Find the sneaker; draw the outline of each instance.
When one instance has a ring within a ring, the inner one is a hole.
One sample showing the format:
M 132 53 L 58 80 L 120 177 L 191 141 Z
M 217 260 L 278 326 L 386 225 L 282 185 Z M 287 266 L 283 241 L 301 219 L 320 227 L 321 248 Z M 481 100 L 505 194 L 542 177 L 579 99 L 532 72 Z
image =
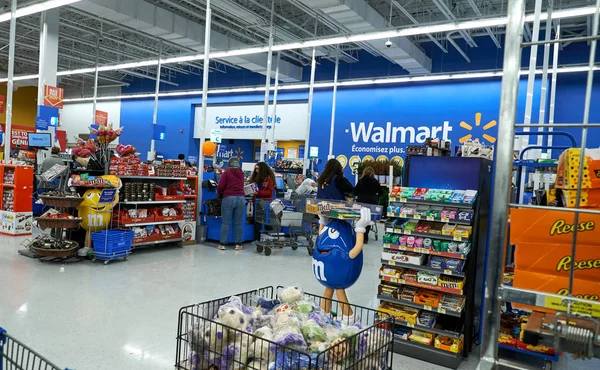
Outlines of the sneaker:
M 242 250 L 245 248 L 241 245 L 236 245 L 235 248 L 235 250 Z
M 217 249 L 218 248 L 220 250 L 226 250 L 226 247 L 223 245 L 218 245 Z

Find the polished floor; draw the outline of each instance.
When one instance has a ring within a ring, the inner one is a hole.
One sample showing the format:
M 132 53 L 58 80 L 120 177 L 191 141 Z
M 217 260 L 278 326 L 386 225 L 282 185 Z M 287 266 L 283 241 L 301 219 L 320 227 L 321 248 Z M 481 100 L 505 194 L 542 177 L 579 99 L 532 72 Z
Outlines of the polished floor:
M 20 256 L 17 252 L 23 239 L 0 236 L 0 326 L 61 366 L 79 370 L 99 369 L 154 370 L 173 369 L 178 309 L 182 306 L 269 285 L 300 285 L 308 292 L 320 293 L 322 288 L 312 275 L 311 260 L 305 250 L 277 250 L 269 257 L 258 255 L 253 249 L 218 251 L 213 244 L 182 247 L 157 247 L 136 251 L 124 262 L 118 261 L 105 265 L 88 261 L 70 264 L 44 263 Z M 353 303 L 375 307 L 381 243 L 366 245 L 364 266 L 361 278 L 347 293 Z M 396 355 L 394 369 L 440 370 L 443 368 Z M 600 369 L 600 362 L 562 361 L 552 369 Z M 460 366 L 464 370 L 476 369 L 478 360 L 472 356 Z

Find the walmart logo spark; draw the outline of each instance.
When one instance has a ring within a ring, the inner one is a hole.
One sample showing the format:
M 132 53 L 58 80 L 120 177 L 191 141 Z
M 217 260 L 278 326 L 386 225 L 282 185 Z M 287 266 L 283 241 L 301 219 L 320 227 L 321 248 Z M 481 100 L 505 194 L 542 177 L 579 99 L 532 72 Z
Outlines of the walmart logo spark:
M 482 138 L 493 144 L 496 142 L 496 138 L 484 132 L 491 129 L 497 125 L 497 120 L 492 120 L 483 126 L 483 131 Z M 473 135 L 474 134 L 470 133 L 458 139 L 461 144 L 468 140 L 472 140 L 478 142 L 481 140 L 478 138 L 473 139 Z M 469 124 L 462 120 L 459 125 L 464 129 L 470 131 L 474 130 L 473 126 Z M 480 127 L 481 123 L 481 113 L 477 112 L 475 115 L 475 123 L 476 127 Z

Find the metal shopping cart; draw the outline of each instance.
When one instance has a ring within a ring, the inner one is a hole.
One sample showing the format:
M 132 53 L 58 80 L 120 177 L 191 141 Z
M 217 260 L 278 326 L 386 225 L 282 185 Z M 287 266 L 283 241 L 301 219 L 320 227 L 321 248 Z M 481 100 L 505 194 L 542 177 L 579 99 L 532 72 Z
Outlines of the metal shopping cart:
M 294 250 L 298 249 L 299 245 L 295 238 L 282 231 L 290 231 L 288 227 L 284 230 L 281 220 L 282 213 L 285 207 L 282 201 L 278 199 L 272 200 L 257 199 L 255 203 L 255 223 L 261 224 L 260 238 L 256 245 L 256 249 L 258 253 L 263 253 L 267 256 L 271 255 L 273 249 L 281 249 L 286 247 L 290 247 Z
M 317 216 L 311 213 L 306 213 L 306 199 L 314 199 L 315 195 L 302 195 L 292 194 L 290 201 L 295 212 L 301 213 L 301 224 L 298 226 L 290 226 L 289 230 L 290 234 L 298 244 L 300 241 L 300 237 L 306 239 L 308 254 L 312 256 L 314 249 L 315 238 L 318 235 L 319 225 Z
M 21 342 L 9 335 L 5 330 L 0 327 L 0 370 L 61 370 L 64 369 L 55 365 L 43 357 Z

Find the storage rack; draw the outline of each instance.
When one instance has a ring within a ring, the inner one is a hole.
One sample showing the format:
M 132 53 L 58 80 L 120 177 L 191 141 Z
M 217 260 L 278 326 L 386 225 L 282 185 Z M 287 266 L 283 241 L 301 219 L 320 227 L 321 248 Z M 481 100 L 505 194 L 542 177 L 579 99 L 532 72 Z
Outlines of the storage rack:
M 34 170 L 33 166 L 22 166 L 16 165 L 0 164 L 0 203 L 2 206 L 0 213 L 2 217 L 0 224 L 0 234 L 13 235 L 32 235 L 32 220 L 33 222 L 32 209 L 33 177 Z
M 406 231 L 398 227 L 393 227 L 395 221 L 421 220 L 439 223 L 472 226 L 477 218 L 476 208 L 477 204 L 444 202 L 405 198 L 390 197 L 390 207 L 394 208 L 408 204 L 458 208 L 475 210 L 470 221 L 428 216 L 424 217 L 402 214 L 398 215 L 388 213 L 389 220 L 385 228 L 386 233 L 414 236 L 460 243 L 465 242 L 470 242 L 471 246 L 463 252 L 444 252 L 426 248 L 420 248 L 384 243 L 383 248 L 384 253 L 388 250 L 397 250 L 417 253 L 428 256 L 439 256 L 448 258 L 464 260 L 463 271 L 442 270 L 425 265 L 420 265 L 387 260 L 382 258 L 382 266 L 396 267 L 426 272 L 441 275 L 460 277 L 465 277 L 465 284 L 462 289 L 455 289 L 408 281 L 398 278 L 394 278 L 379 274 L 382 282 L 400 287 L 409 286 L 465 297 L 461 310 L 455 311 L 421 304 L 384 295 L 378 295 L 378 300 L 400 306 L 437 313 L 439 317 L 448 322 L 457 323 L 452 330 L 446 330 L 410 323 L 395 318 L 396 325 L 434 334 L 464 340 L 462 352 L 456 353 L 402 339 L 396 339 L 394 346 L 394 352 L 452 368 L 457 368 L 461 361 L 461 357 L 467 357 L 470 350 L 469 344 L 472 340 L 473 327 L 470 318 L 473 312 L 473 294 L 468 294 L 468 287 L 473 285 L 475 263 L 470 255 L 473 248 L 474 232 L 467 238 Z
M 486 255 L 488 220 L 489 220 L 490 189 L 492 181 L 492 161 L 482 158 L 452 157 L 406 156 L 403 169 L 403 185 L 416 188 L 477 190 L 477 195 L 474 203 L 471 207 L 473 211 L 472 222 L 471 246 L 465 256 L 465 264 L 462 271 L 467 275 L 461 292 L 466 298 L 459 317 L 442 313 L 438 317 L 458 324 L 450 329 L 455 332 L 464 334 L 464 343 L 462 351 L 455 353 L 404 340 L 397 340 L 395 347 L 396 352 L 404 355 L 451 368 L 458 367 L 463 357 L 467 356 L 475 343 L 481 341 L 481 331 L 480 326 L 482 305 L 484 289 L 482 282 Z M 465 205 L 448 204 L 447 206 L 455 208 L 470 208 Z M 415 202 L 426 203 L 420 200 L 411 200 Z M 438 251 L 430 251 L 431 256 Z M 443 256 L 452 258 L 451 254 Z M 436 224 L 444 220 L 440 218 Z
M 197 199 L 199 190 L 198 183 L 198 176 L 188 176 L 186 181 L 184 183 L 184 187 L 190 188 L 193 194 L 184 194 L 185 202 L 183 205 L 184 209 L 184 217 L 185 221 L 182 227 L 183 236 L 185 245 L 192 245 L 196 244 L 196 226 L 198 214 L 197 203 Z
M 182 232 L 184 220 L 182 206 L 186 201 L 183 191 L 183 183 L 189 179 L 185 177 L 145 176 L 119 176 L 123 183 L 120 194 L 118 208 L 114 220 L 119 227 L 128 228 L 147 226 L 170 225 L 177 224 L 179 232 L 171 236 L 156 234 L 152 237 L 139 238 L 139 237 L 134 238 L 132 249 L 143 247 L 153 246 L 161 244 L 171 244 L 176 243 L 181 246 L 184 239 Z M 134 209 L 136 210 L 150 206 L 159 206 L 162 205 L 174 205 L 180 210 L 181 215 L 169 217 L 165 220 L 159 219 L 155 219 L 154 215 L 150 215 L 146 218 L 137 218 L 129 219 L 122 216 L 122 210 Z M 140 200 L 131 200 L 125 197 L 124 191 L 126 183 L 152 183 L 170 189 L 168 194 L 157 199 L 153 189 L 148 189 L 154 193 L 148 195 L 148 199 Z

